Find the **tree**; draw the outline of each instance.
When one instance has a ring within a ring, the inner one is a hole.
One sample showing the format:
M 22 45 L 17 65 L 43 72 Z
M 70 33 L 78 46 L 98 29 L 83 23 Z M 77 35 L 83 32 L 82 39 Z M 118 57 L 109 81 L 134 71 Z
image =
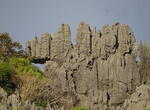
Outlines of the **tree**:
M 22 46 L 19 42 L 13 42 L 11 38 L 8 33 L 4 32 L 6 33 L 1 33 L 0 36 L 0 61 L 2 61 L 9 58 L 13 56 L 17 56 L 22 54 L 23 53 Z

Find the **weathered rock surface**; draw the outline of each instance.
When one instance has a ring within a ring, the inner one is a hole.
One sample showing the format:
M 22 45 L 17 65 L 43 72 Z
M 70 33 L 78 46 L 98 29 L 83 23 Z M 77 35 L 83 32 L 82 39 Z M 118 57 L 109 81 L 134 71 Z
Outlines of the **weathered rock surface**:
M 136 92 L 131 95 L 129 99 L 126 100 L 121 109 L 124 110 L 150 110 L 150 86 L 148 85 L 142 85 L 136 89 Z
M 19 99 L 19 95 L 17 92 L 16 95 L 13 94 L 9 96 L 7 94 L 1 87 L 0 89 L 0 110 L 8 110 L 13 108 L 17 108 L 21 106 L 20 97 Z
M 15 93 L 11 95 L 8 95 L 1 87 L 0 89 L 0 110 L 70 110 L 71 108 L 74 103 L 74 99 L 68 95 L 60 97 L 59 96 L 61 95 L 57 95 L 58 98 L 54 98 L 54 99 L 50 101 L 46 101 L 46 99 L 42 100 L 46 102 L 46 103 L 45 107 L 37 105 L 35 101 L 28 100 L 24 102 L 21 102 L 21 99 L 18 92 Z M 52 95 L 51 91 L 48 89 L 46 89 L 50 87 L 48 87 L 41 91 L 40 91 L 42 95 L 43 96 L 46 96 L 46 92 L 48 91 L 47 96 L 48 97 L 50 97 Z M 39 95 L 38 94 L 37 98 L 41 97 Z M 54 97 L 54 93 L 53 96 L 51 97 Z M 49 84 L 47 85 L 49 86 Z M 44 93 L 45 95 L 43 95 Z M 51 95 L 49 95 L 50 93 Z M 43 98 L 45 97 L 42 97 Z
M 37 43 L 39 38 L 36 38 L 29 42 L 27 50 L 28 54 L 35 59 L 44 59 L 48 61 L 45 64 L 45 74 L 49 79 L 51 83 L 52 90 L 57 90 L 57 88 L 64 93 L 71 94 L 75 95 L 78 101 L 75 105 L 79 105 L 86 106 L 90 110 L 130 110 L 130 103 L 128 104 L 129 106 L 125 108 L 122 108 L 122 105 L 124 105 L 125 99 L 130 98 L 130 95 L 134 93 L 137 86 L 141 86 L 141 76 L 139 70 L 139 66 L 135 59 L 137 55 L 137 49 L 135 37 L 132 31 L 128 25 L 123 24 L 115 23 L 111 26 L 105 24 L 102 29 L 98 31 L 95 29 L 97 28 L 91 29 L 89 25 L 83 22 L 81 22 L 78 27 L 77 32 L 76 45 L 72 45 L 71 40 L 71 34 L 70 29 L 68 25 L 62 25 L 57 34 L 48 35 L 50 34 L 45 35 L 42 39 L 50 38 L 49 42 L 46 40 L 42 41 L 41 44 L 45 43 L 42 49 L 37 47 L 38 43 Z M 44 51 L 42 53 L 38 52 L 40 50 Z M 147 109 L 138 109 L 141 110 L 149 110 Z M 51 37 L 45 37 L 49 35 Z M 40 54 L 44 54 L 43 56 Z
M 76 45 L 79 52 L 80 53 L 86 54 L 89 55 L 91 53 L 92 49 L 92 39 L 90 27 L 89 25 L 83 22 L 82 21 L 79 25 L 78 29 L 77 30 L 77 37 L 76 42 L 77 40 L 77 45 Z
M 46 33 L 42 34 L 42 36 L 38 38 L 36 37 L 32 40 L 27 43 L 26 53 L 33 58 L 35 63 L 43 63 L 46 61 L 44 60 L 55 59 L 60 60 L 64 59 L 65 56 L 67 51 L 68 50 L 72 48 L 71 38 L 71 34 L 69 25 L 65 24 L 62 24 L 62 25 L 59 29 L 57 33 L 53 34 Z

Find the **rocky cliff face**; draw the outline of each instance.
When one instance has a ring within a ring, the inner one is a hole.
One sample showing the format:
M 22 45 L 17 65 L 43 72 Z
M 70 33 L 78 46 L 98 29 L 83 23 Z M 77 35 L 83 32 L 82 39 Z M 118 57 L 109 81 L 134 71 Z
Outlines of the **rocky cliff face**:
M 38 38 L 36 37 L 31 41 L 28 42 L 27 45 L 26 51 L 29 56 L 33 57 L 35 62 L 40 63 L 44 63 L 46 59 L 47 60 L 52 59 L 62 60 L 64 57 L 65 52 L 71 48 L 72 47 L 71 40 L 71 36 L 70 27 L 66 24 L 62 24 L 57 33 L 53 34 L 46 33 L 42 34 L 42 36 Z
M 89 25 L 83 22 L 81 22 L 78 27 L 77 32 L 76 45 L 72 45 L 71 40 L 71 34 L 69 25 L 64 24 L 61 26 L 56 34 L 50 34 L 46 33 L 41 36 L 43 37 L 35 38 L 29 42 L 26 50 L 27 54 L 33 58 L 36 63 L 39 63 L 47 61 L 45 64 L 45 74 L 49 79 L 51 83 L 53 90 L 57 90 L 57 87 L 66 93 L 70 94 L 74 94 L 78 100 L 78 102 L 74 104 L 85 106 L 90 110 L 132 110 L 128 107 L 122 107 L 126 99 L 130 97 L 130 95 L 134 93 L 137 86 L 140 86 L 142 78 L 139 71 L 139 66 L 135 59 L 138 53 L 136 43 L 135 37 L 132 31 L 128 25 L 118 23 L 114 23 L 112 26 L 104 25 L 101 30 L 97 31 L 96 28 L 91 29 Z
M 129 99 L 126 99 L 122 107 L 121 108 L 121 109 L 126 110 L 150 110 L 150 86 L 146 85 L 141 85 L 141 86 L 137 88 L 135 92 L 131 95 Z

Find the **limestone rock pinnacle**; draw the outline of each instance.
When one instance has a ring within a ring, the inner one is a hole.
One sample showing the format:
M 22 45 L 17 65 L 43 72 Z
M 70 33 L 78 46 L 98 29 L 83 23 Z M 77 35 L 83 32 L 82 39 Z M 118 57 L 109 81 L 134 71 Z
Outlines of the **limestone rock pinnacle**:
M 74 46 L 71 42 L 71 33 L 69 25 L 65 24 L 62 24 L 57 33 L 53 34 L 49 34 L 47 33 L 42 35 L 42 37 L 38 38 L 37 37 L 28 43 L 27 51 L 28 55 L 30 55 L 35 59 L 44 59 L 49 58 L 45 64 L 45 74 L 50 80 L 52 84 L 52 88 L 59 87 L 62 91 L 75 94 L 79 100 L 78 104 L 88 107 L 89 110 L 129 110 L 127 109 L 117 109 L 124 103 L 126 98 L 130 96 L 141 83 L 141 77 L 139 71 L 139 66 L 133 57 L 133 54 L 137 52 L 136 46 L 136 42 L 135 37 L 132 31 L 129 26 L 125 24 L 115 23 L 111 26 L 105 24 L 99 32 L 96 28 L 92 29 L 87 23 L 81 22 L 78 27 L 77 30 L 76 44 Z

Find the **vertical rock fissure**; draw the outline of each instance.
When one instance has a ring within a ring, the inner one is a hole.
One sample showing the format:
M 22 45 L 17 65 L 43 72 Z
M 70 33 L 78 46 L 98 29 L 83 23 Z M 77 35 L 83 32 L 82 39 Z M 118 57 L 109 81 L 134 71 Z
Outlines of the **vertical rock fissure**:
M 51 59 L 51 36 L 49 39 L 49 59 Z
M 90 54 L 92 54 L 92 34 L 90 34 Z
M 96 65 L 96 70 L 97 82 L 97 89 L 99 90 L 100 89 L 99 84 L 99 74 L 98 69 L 98 65 L 97 61 L 95 61 Z

